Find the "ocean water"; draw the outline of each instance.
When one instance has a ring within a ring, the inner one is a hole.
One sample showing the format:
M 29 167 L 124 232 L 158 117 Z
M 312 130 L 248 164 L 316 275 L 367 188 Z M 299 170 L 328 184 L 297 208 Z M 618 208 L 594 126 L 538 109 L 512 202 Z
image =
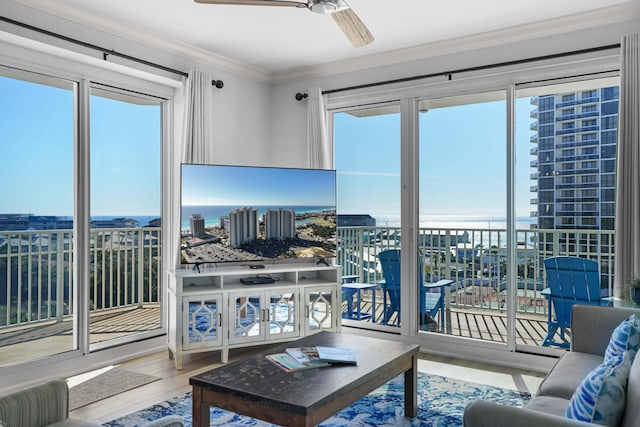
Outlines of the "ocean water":
M 506 218 L 492 217 L 478 217 L 455 215 L 448 216 L 444 215 L 433 216 L 427 215 L 419 217 L 419 227 L 424 228 L 462 229 L 465 230 L 475 229 L 492 230 L 506 230 Z M 376 220 L 377 227 L 400 227 L 400 219 L 399 215 L 372 215 Z M 530 229 L 532 224 L 536 224 L 536 218 L 526 217 L 516 217 L 516 230 Z
M 506 230 L 506 219 L 495 217 L 447 216 L 440 215 L 438 216 L 421 216 L 419 222 L 420 228 L 467 229 Z M 246 206 L 183 206 L 182 213 L 182 229 L 189 229 L 189 219 L 192 213 L 200 213 L 205 219 L 205 226 L 218 225 L 220 216 L 226 216 L 230 210 Z M 260 216 L 268 209 L 276 209 L 280 207 L 284 209 L 293 209 L 297 213 L 301 213 L 329 209 L 331 207 L 321 206 L 253 206 L 259 209 Z M 400 227 L 400 215 L 378 215 L 372 214 L 378 227 Z M 121 217 L 131 218 L 139 221 L 141 227 L 147 226 L 150 221 L 159 217 L 159 215 L 138 216 L 140 215 L 117 215 L 115 216 L 93 216 L 92 219 L 101 220 L 108 220 Z M 528 230 L 532 224 L 536 225 L 536 218 L 526 217 L 516 217 L 516 230 Z M 72 218 L 63 216 L 61 218 Z
M 327 206 L 302 206 L 262 205 L 251 206 L 243 205 L 205 205 L 201 206 L 189 205 L 183 205 L 181 215 L 181 228 L 187 231 L 190 227 L 189 218 L 194 214 L 200 214 L 205 220 L 205 227 L 210 227 L 219 225 L 220 217 L 227 216 L 230 211 L 241 208 L 246 207 L 258 209 L 259 215 L 260 216 L 270 209 L 277 209 L 281 208 L 286 210 L 293 209 L 296 214 L 318 211 L 322 210 L 335 209 L 335 207 Z

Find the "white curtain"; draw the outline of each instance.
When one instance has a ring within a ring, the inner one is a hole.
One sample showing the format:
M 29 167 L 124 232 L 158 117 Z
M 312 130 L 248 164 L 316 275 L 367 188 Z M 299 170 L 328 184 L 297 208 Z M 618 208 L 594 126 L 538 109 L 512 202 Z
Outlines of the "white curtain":
M 205 163 L 212 162 L 212 115 L 213 93 L 212 77 L 208 74 L 204 72 L 191 69 L 185 83 L 185 98 L 183 132 L 183 136 L 182 140 L 184 152 L 183 161 L 187 163 Z
M 333 159 L 332 155 L 331 142 L 328 136 L 327 121 L 325 101 L 320 89 L 317 87 L 308 89 L 308 168 L 331 169 L 333 166 Z
M 623 36 L 621 43 L 621 71 L 619 113 L 617 161 L 616 221 L 615 242 L 615 273 L 614 296 L 621 297 L 626 294 L 625 285 L 633 275 L 640 276 L 640 33 Z
M 169 258 L 166 263 L 172 270 L 180 266 L 180 251 L 179 247 L 181 226 L 180 197 L 181 186 L 180 162 L 189 163 L 212 163 L 212 131 L 213 125 L 212 102 L 213 94 L 212 77 L 204 72 L 192 69 L 188 71 L 188 75 L 181 88 L 177 90 L 173 104 L 173 121 L 175 125 L 173 132 L 173 139 L 176 143 L 172 150 L 173 161 L 169 178 L 167 182 L 171 190 L 169 197 L 169 206 L 170 216 L 168 220 L 170 226 L 166 245 L 170 249 L 165 252 Z

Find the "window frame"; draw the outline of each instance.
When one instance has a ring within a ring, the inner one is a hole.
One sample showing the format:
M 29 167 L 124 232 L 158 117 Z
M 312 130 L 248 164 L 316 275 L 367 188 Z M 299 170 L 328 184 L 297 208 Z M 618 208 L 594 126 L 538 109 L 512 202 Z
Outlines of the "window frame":
M 600 56 L 592 55 L 582 63 L 558 61 L 541 69 L 529 68 L 529 63 L 512 69 L 482 71 L 459 75 L 451 75 L 445 82 L 436 77 L 425 79 L 418 84 L 411 82 L 385 87 L 368 87 L 344 91 L 337 91 L 327 95 L 325 99 L 329 118 L 337 109 L 347 109 L 400 100 L 400 102 L 409 105 L 406 111 L 417 111 L 418 100 L 440 98 L 501 90 L 506 90 L 508 94 L 513 94 L 516 87 L 523 89 L 544 85 L 544 80 L 578 81 L 604 77 L 619 77 L 619 65 L 612 56 Z M 509 340 L 506 345 L 486 342 L 478 343 L 464 341 L 466 349 L 458 348 L 459 352 L 473 354 L 473 348 L 481 347 L 512 351 L 520 349 L 515 343 L 515 311 L 508 308 L 507 317 L 510 323 L 508 327 Z M 417 213 L 409 212 L 409 219 L 413 214 L 416 218 L 413 222 L 401 224 L 403 242 L 418 228 Z M 404 170 L 413 171 L 415 167 L 403 163 L 403 186 L 410 184 L 405 197 L 409 197 L 416 191 L 415 184 L 411 184 L 411 174 L 404 175 Z M 403 133 L 411 137 L 401 140 L 402 147 L 417 143 L 417 130 L 403 127 Z M 507 144 L 513 146 L 514 116 L 507 113 L 508 118 L 507 127 L 509 136 Z M 422 338 L 417 335 L 416 322 L 412 321 L 411 329 L 402 328 L 401 334 L 411 336 L 420 342 Z M 451 336 L 429 336 L 429 345 L 436 348 L 440 342 L 451 341 Z M 516 307 L 515 293 L 508 289 L 507 299 L 509 307 Z M 403 265 L 402 273 L 406 278 L 415 269 L 416 265 Z M 558 350 L 540 347 L 536 352 L 542 354 L 559 354 Z M 416 206 L 417 200 L 402 200 L 402 206 Z M 508 251 L 509 262 L 514 266 L 515 246 L 512 251 Z M 507 218 L 514 218 L 513 206 L 508 204 Z M 415 123 L 416 117 L 403 118 L 403 123 Z M 515 241 L 515 231 L 511 225 L 508 235 Z M 508 195 L 513 191 L 512 182 L 508 187 Z M 549 178 L 549 184 L 552 189 L 554 178 Z M 512 180 L 512 169 L 507 179 Z M 553 204 L 547 206 L 552 212 Z M 544 206 L 539 205 L 539 214 Z M 539 191 L 543 189 L 541 179 Z M 509 103 L 507 110 L 512 108 Z M 531 351 L 530 347 L 524 351 Z M 546 98 L 541 97 L 540 102 Z
M 87 187 L 81 177 L 87 177 L 88 153 L 83 147 L 88 139 L 88 88 L 92 81 L 135 93 L 141 93 L 162 99 L 162 130 L 161 179 L 162 199 L 161 203 L 162 231 L 161 256 L 165 266 L 172 251 L 165 249 L 171 246 L 170 230 L 164 227 L 172 223 L 172 204 L 177 196 L 171 193 L 174 162 L 174 155 L 171 149 L 174 94 L 181 85 L 180 79 L 173 79 L 113 63 L 103 63 L 83 54 L 64 50 L 32 40 L 24 39 L 18 44 L 7 34 L 0 34 L 0 65 L 16 69 L 76 82 L 78 89 L 76 100 L 76 122 L 74 170 L 74 234 L 76 241 L 74 260 L 75 266 L 84 265 L 83 270 L 88 270 L 88 254 L 89 226 Z M 167 307 L 166 298 L 162 298 L 162 329 L 142 341 L 132 342 L 90 353 L 88 339 L 88 312 L 77 312 L 75 319 L 86 332 L 78 337 L 78 349 L 19 364 L 0 367 L 0 376 L 7 384 L 40 380 L 61 372 L 72 374 L 85 370 L 88 357 L 94 364 L 108 364 L 122 357 L 123 353 L 144 351 L 151 348 L 161 348 L 166 345 L 166 324 L 164 320 Z M 89 271 L 74 271 L 74 281 L 78 282 Z M 82 293 L 82 288 L 75 285 L 77 298 L 88 301 Z M 167 275 L 162 273 L 161 286 L 163 290 L 167 288 Z M 78 310 L 83 305 L 77 305 Z

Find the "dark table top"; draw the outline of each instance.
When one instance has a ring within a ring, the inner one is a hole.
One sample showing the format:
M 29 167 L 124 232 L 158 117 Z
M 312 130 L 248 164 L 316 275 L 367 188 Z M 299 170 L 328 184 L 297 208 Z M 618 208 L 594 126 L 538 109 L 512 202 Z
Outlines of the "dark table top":
M 373 338 L 325 331 L 296 340 L 222 366 L 190 378 L 190 385 L 227 393 L 254 401 L 259 401 L 295 413 L 306 414 L 323 405 L 373 380 L 381 373 L 394 368 L 396 359 L 413 354 L 417 354 L 420 346 Z M 335 365 L 328 367 L 289 372 L 285 371 L 267 359 L 264 355 L 283 352 L 286 347 L 301 347 L 303 346 L 331 346 L 352 348 L 357 356 L 357 365 Z

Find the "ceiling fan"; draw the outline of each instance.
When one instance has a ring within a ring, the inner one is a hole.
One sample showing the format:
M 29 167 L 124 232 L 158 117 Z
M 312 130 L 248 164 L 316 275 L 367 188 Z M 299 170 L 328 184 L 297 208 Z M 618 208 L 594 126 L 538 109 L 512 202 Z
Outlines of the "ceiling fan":
M 373 42 L 374 38 L 365 25 L 350 7 L 345 0 L 302 0 L 298 1 L 294 0 L 193 0 L 198 3 L 236 5 L 277 6 L 304 8 L 317 13 L 327 14 L 331 14 L 334 20 L 354 47 L 360 47 Z

